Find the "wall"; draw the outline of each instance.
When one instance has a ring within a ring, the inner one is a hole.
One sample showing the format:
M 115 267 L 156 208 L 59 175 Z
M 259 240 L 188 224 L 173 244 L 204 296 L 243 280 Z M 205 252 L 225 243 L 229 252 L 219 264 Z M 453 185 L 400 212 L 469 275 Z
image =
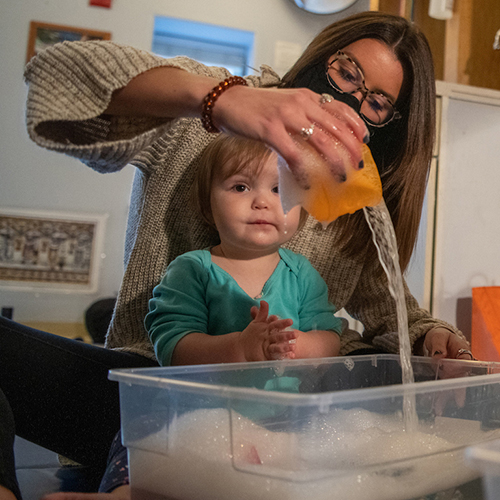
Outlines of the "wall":
M 24 103 L 27 92 L 22 80 L 30 20 L 74 26 L 111 32 L 114 41 L 149 50 L 151 46 L 154 15 L 162 15 L 190 19 L 254 31 L 256 43 L 254 67 L 263 63 L 274 65 L 276 41 L 298 43 L 304 48 L 317 32 L 341 16 L 368 9 L 370 0 L 360 0 L 350 8 L 336 15 L 321 16 L 305 13 L 287 0 L 183 0 L 113 0 L 112 10 L 88 6 L 88 0 L 20 0 L 1 3 L 0 12 L 0 63 L 1 71 L 0 154 L 0 207 L 77 212 L 105 213 L 109 215 L 102 258 L 98 293 L 92 294 L 42 293 L 16 291 L 0 287 L 0 306 L 14 306 L 14 319 L 21 322 L 46 321 L 81 322 L 83 312 L 96 298 L 114 295 L 118 290 L 122 273 L 124 231 L 133 170 L 130 166 L 119 173 L 107 176 L 98 174 L 73 159 L 40 149 L 28 140 L 24 125 Z
M 432 311 L 434 315 L 457 325 L 464 313 L 460 309 L 464 307 L 470 317 L 472 287 L 500 286 L 500 262 L 498 255 L 500 244 L 499 220 L 500 212 L 500 198 L 497 193 L 500 182 L 500 91 L 455 84 L 438 84 L 438 91 L 442 96 L 443 104 L 437 186 L 436 215 L 436 236 L 434 241 Z

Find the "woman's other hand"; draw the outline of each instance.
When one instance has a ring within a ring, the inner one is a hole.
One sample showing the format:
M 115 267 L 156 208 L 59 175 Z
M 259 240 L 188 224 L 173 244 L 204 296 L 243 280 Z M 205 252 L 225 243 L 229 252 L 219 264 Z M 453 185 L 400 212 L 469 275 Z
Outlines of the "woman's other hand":
M 424 353 L 428 353 L 429 356 L 438 359 L 445 358 L 465 360 L 471 360 L 475 359 L 470 351 L 470 346 L 466 339 L 457 335 L 445 328 L 438 328 L 431 329 L 426 335 L 424 341 Z
M 435 328 L 427 332 L 424 341 L 424 352 L 434 359 L 442 359 L 475 360 L 470 350 L 470 346 L 466 339 L 444 328 Z M 434 403 L 434 410 L 437 415 L 443 415 L 447 405 L 451 402 L 459 408 L 464 406 L 466 398 L 466 388 L 459 388 L 450 390 L 443 390 L 436 395 Z M 463 377 L 468 375 L 469 371 L 462 363 L 450 363 L 439 370 L 439 379 L 446 379 Z

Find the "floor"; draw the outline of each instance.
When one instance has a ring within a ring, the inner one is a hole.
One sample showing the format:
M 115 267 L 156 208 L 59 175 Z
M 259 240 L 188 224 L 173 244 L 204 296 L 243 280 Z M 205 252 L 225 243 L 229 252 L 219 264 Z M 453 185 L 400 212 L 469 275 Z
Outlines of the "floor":
M 89 482 L 84 469 L 77 467 L 61 467 L 58 458 L 57 454 L 16 436 L 14 449 L 16 461 L 16 472 L 23 500 L 39 500 L 43 495 L 54 492 L 63 491 L 83 492 L 96 491 L 97 487 L 89 487 Z
M 58 458 L 56 454 L 16 436 L 15 447 L 16 467 L 18 480 L 24 500 L 38 500 L 45 494 L 58 491 L 61 485 L 61 481 L 56 475 L 60 468 Z

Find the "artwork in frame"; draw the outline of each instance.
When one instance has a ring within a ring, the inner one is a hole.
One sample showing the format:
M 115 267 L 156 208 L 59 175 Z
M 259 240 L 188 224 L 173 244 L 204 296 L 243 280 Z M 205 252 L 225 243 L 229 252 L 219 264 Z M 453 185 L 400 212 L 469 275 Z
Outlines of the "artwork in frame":
M 25 290 L 94 293 L 98 290 L 98 273 L 102 256 L 102 248 L 105 222 L 108 215 L 62 213 L 0 208 L 0 287 L 16 288 Z
M 28 43 L 27 54 L 27 62 L 35 55 L 42 50 L 57 43 L 67 41 L 105 40 L 111 40 L 111 33 L 107 32 L 75 27 L 45 23 L 35 21 L 31 21 Z

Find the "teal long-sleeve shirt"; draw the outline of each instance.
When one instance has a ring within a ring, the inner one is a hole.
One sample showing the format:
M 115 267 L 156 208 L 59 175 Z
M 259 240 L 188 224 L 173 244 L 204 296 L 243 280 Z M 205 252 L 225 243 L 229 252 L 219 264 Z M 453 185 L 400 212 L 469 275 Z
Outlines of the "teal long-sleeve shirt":
M 286 249 L 279 249 L 280 261 L 258 298 L 252 298 L 241 288 L 230 274 L 212 262 L 209 249 L 188 252 L 178 257 L 169 265 L 165 274 L 161 281 L 153 290 L 153 297 L 149 302 L 149 311 L 145 319 L 145 325 L 155 349 L 156 356 L 162 366 L 170 365 L 173 352 L 178 341 L 189 333 L 198 332 L 214 335 L 221 335 L 245 329 L 252 320 L 250 312 L 252 306 L 258 305 L 262 299 L 269 303 L 269 314 L 293 320 L 293 328 L 301 331 L 320 330 L 332 330 L 340 334 L 342 321 L 333 315 L 337 310 L 328 300 L 328 293 L 326 284 L 319 274 L 305 257 Z

